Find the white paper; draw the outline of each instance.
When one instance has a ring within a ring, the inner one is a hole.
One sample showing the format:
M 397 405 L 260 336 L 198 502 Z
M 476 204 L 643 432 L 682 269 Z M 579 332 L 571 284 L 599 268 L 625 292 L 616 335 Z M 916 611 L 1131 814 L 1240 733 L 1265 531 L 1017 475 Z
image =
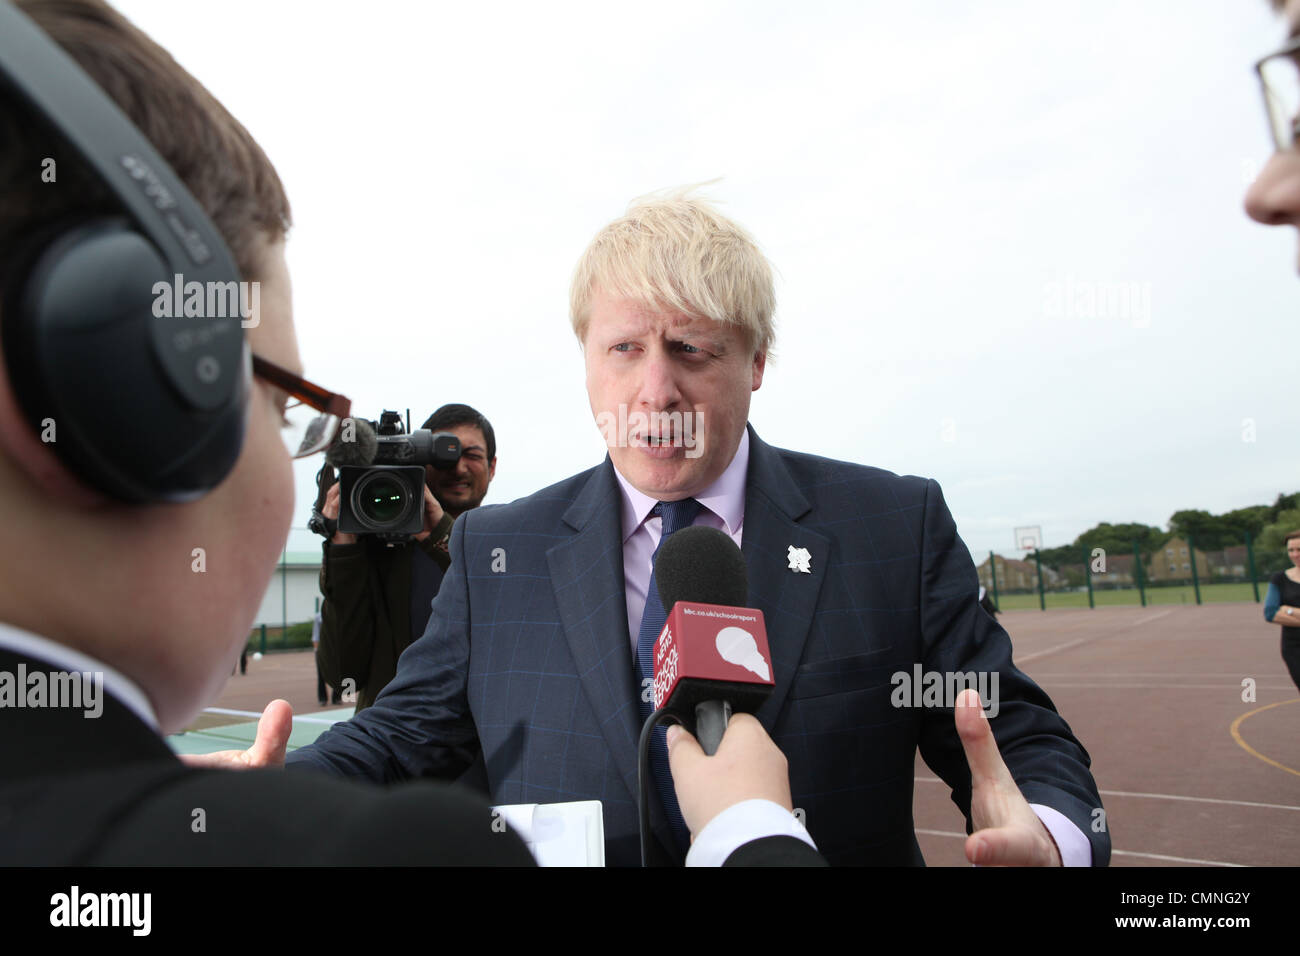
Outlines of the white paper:
M 600 801 L 581 801 L 567 803 L 502 805 L 494 808 L 506 822 L 507 826 L 523 840 L 539 865 L 545 867 L 572 866 L 579 867 L 604 867 L 604 842 L 602 809 Z

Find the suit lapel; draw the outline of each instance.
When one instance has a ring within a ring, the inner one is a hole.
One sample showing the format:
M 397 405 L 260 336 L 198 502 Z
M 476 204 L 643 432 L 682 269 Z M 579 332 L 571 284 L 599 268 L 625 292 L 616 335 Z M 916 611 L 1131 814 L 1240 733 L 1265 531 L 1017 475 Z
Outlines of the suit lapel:
M 797 523 L 813 509 L 802 489 L 796 485 L 778 452 L 760 440 L 751 427 L 749 472 L 747 477 L 742 549 L 748 569 L 750 606 L 763 611 L 773 663 L 774 691 L 756 715 L 769 734 L 772 730 L 790 689 L 817 609 L 818 598 L 830 558 L 830 539 Z M 791 566 L 791 547 L 808 551 L 807 573 Z
M 621 776 L 634 800 L 637 792 L 636 746 L 641 728 L 637 706 L 639 689 L 634 670 L 627 620 L 619 491 L 610 459 L 597 469 L 562 517 L 576 534 L 547 551 L 548 567 L 563 627 L 581 684 Z

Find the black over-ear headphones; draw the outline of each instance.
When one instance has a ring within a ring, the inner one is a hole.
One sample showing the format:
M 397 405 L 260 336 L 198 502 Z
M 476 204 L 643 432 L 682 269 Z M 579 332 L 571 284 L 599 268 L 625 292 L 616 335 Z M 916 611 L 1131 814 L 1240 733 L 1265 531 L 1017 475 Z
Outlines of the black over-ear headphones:
M 6 363 L 21 409 L 36 431 L 52 431 L 51 448 L 81 481 L 117 499 L 136 503 L 190 501 L 214 487 L 233 469 L 242 445 L 251 372 L 239 308 L 227 308 L 241 280 L 233 258 L 217 230 L 185 186 L 118 107 L 67 54 L 7 0 L 0 0 L 0 81 L 75 150 L 123 208 L 124 216 L 67 224 L 33 242 L 12 274 L 0 316 Z M 162 286 L 191 290 L 197 281 L 205 307 L 216 301 L 218 316 L 183 316 L 185 302 L 160 299 Z M 32 169 L 32 189 L 59 189 L 58 183 L 42 184 L 40 167 Z

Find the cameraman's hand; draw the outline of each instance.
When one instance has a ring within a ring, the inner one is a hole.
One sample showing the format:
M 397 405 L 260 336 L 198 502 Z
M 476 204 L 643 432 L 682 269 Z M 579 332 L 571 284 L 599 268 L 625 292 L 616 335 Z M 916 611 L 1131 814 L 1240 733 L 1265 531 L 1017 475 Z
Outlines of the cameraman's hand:
M 419 541 L 425 540 L 442 520 L 444 512 L 440 504 L 426 484 L 424 488 L 424 523 L 423 530 L 413 536 L 414 540 Z
M 321 510 L 322 516 L 337 522 L 340 509 L 340 483 L 336 482 L 327 491 L 325 500 Z M 333 544 L 339 545 L 354 544 L 357 540 L 357 536 L 339 531 L 330 539 Z
M 246 751 L 232 750 L 204 754 L 180 755 L 180 760 L 190 766 L 209 769 L 235 769 L 282 768 L 285 760 L 286 745 L 292 730 L 292 709 L 286 700 L 278 699 L 269 703 L 258 723 L 257 733 L 254 744 Z

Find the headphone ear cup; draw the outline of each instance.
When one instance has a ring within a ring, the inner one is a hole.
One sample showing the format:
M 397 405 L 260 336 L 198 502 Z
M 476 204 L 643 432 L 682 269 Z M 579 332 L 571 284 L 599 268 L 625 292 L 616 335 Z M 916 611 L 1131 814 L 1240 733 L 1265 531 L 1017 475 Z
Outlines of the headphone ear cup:
M 237 367 L 225 371 L 224 394 L 200 407 L 175 385 L 175 357 L 163 354 L 170 321 L 174 328 L 183 321 L 155 314 L 159 284 L 171 289 L 173 278 L 159 251 L 123 218 L 96 220 L 64 231 L 30 260 L 3 312 L 6 363 L 20 404 L 38 432 L 47 418 L 54 421 L 52 448 L 68 469 L 87 484 L 117 499 L 137 503 L 174 502 L 194 499 L 217 485 L 233 469 L 242 445 L 250 373 L 247 344 L 237 349 Z M 235 317 L 233 332 L 241 334 Z

